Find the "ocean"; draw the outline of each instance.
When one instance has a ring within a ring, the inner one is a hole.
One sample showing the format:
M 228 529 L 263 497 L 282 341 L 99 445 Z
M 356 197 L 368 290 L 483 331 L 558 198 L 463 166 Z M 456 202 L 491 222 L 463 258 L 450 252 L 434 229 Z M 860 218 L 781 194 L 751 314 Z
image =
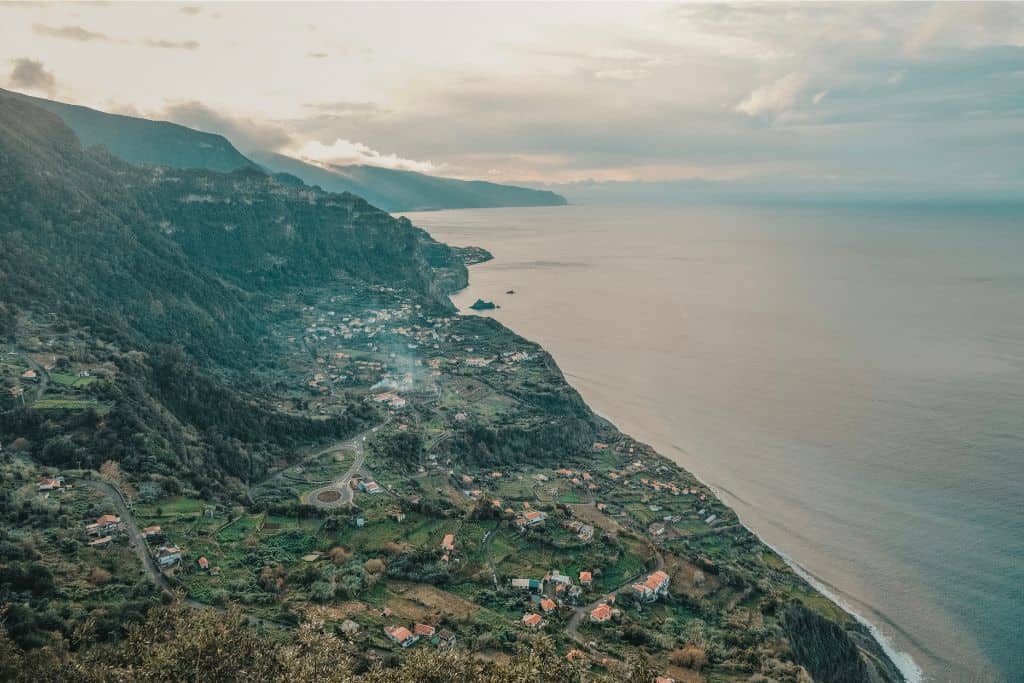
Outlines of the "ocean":
M 478 296 L 501 306 L 489 314 L 547 349 L 593 409 L 633 436 L 649 443 L 712 486 L 752 529 L 851 610 L 878 628 L 912 681 L 1024 681 L 1024 207 L 989 205 L 808 205 L 762 205 L 646 207 L 580 206 L 448 211 L 408 214 L 414 223 L 445 243 L 486 247 L 496 259 L 471 268 L 469 287 L 452 298 L 463 312 Z

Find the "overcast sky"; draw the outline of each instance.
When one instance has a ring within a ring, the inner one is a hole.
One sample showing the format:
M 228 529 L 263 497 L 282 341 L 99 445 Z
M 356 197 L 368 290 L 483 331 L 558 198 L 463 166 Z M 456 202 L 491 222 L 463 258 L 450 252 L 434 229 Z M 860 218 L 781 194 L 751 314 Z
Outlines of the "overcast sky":
M 227 135 L 241 150 L 269 149 L 320 161 L 370 163 L 460 177 L 540 183 L 616 180 L 668 181 L 698 179 L 749 185 L 954 192 L 1021 192 L 1024 176 L 1024 4 L 663 5 L 659 4 L 72 4 L 0 5 L 0 85 L 111 111 L 163 118 Z

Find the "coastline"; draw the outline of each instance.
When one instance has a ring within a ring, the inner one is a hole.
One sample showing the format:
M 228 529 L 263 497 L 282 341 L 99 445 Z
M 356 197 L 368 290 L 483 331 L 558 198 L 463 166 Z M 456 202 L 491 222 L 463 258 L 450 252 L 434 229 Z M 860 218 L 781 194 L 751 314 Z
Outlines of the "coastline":
M 740 515 L 736 513 L 741 525 L 763 544 L 781 557 L 792 570 L 820 593 L 834 603 L 864 626 L 903 676 L 907 683 L 925 683 L 930 679 L 926 679 L 923 671 L 910 654 L 898 648 L 892 640 L 876 625 L 853 608 L 842 598 L 820 580 L 800 565 L 795 559 L 774 545 L 768 542 L 747 525 Z M 685 470 L 713 492 L 715 496 L 734 512 L 736 511 L 721 490 L 707 483 L 697 474 L 687 469 Z M 593 410 L 595 415 L 611 424 L 616 430 L 635 438 L 621 429 L 613 418 Z M 637 440 L 646 443 L 642 438 Z
M 895 643 L 875 624 L 859 613 L 787 554 L 767 542 L 744 522 L 719 489 L 708 484 L 695 473 L 666 456 L 661 455 L 705 486 L 727 507 L 733 511 L 743 528 L 758 540 L 761 544 L 775 552 L 795 573 L 815 590 L 852 617 L 855 621 L 865 628 L 878 646 L 907 683 L 927 683 L 923 671 L 910 654 L 896 647 Z M 648 442 L 622 430 L 613 419 L 594 410 L 588 403 L 587 407 L 598 417 L 607 422 L 618 432 L 641 443 Z M 451 302 L 460 315 L 476 315 L 493 318 L 492 311 L 474 311 L 469 309 L 463 310 L 453 301 Z M 448 294 L 449 300 L 456 294 L 469 289 L 469 279 L 467 285 Z M 467 264 L 469 269 L 476 264 Z M 567 378 L 565 381 L 572 386 Z M 503 323 L 495 318 L 496 322 Z

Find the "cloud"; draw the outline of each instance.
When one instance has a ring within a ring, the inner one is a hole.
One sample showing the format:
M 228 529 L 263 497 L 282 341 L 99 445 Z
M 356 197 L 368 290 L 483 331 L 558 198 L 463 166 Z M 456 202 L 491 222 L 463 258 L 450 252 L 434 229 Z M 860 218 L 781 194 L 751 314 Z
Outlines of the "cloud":
M 147 47 L 166 49 L 177 49 L 194 50 L 200 48 L 200 43 L 194 40 L 182 41 L 173 41 L 158 39 L 146 39 L 140 43 Z
M 56 86 L 56 80 L 52 72 L 46 70 L 43 63 L 29 58 L 12 59 L 14 66 L 10 78 L 10 83 L 17 88 L 52 93 Z
M 824 89 L 815 94 L 812 98 L 812 103 L 815 105 L 819 104 L 824 98 L 828 95 L 829 91 L 828 89 Z
M 756 88 L 743 100 L 735 106 L 734 110 L 745 114 L 751 117 L 758 117 L 766 115 L 780 115 L 792 109 L 796 103 L 797 99 L 809 81 L 806 75 L 799 73 L 791 73 L 769 84 Z
M 103 33 L 88 30 L 80 26 L 71 25 L 56 27 L 37 23 L 33 25 L 33 32 L 38 35 L 67 40 L 82 42 L 103 42 L 129 44 L 133 41 L 114 38 Z M 150 38 L 142 38 L 134 43 L 146 47 L 168 49 L 177 49 L 194 50 L 200 47 L 200 43 L 194 40 L 178 41 Z M 184 7 L 181 11 L 194 8 Z
M 630 81 L 642 79 L 649 75 L 648 71 L 641 69 L 632 69 L 624 68 L 622 69 L 611 69 L 598 71 L 594 73 L 596 79 L 603 80 L 609 80 Z
M 427 173 L 436 172 L 439 168 L 429 161 L 417 161 L 400 157 L 395 154 L 383 154 L 361 143 L 339 138 L 329 145 L 325 145 L 318 141 L 307 142 L 293 151 L 295 155 L 305 160 L 322 165 L 336 165 L 357 164 Z
M 167 119 L 186 126 L 223 135 L 243 152 L 256 151 L 276 151 L 291 144 L 291 137 L 286 130 L 272 123 L 256 122 L 246 118 L 225 116 L 198 101 L 174 103 L 153 116 Z
M 194 16 L 199 14 L 202 12 L 202 8 L 197 6 L 185 6 L 180 8 L 180 12 L 187 15 Z
M 95 41 L 109 41 L 110 37 L 102 33 L 94 32 L 86 29 L 80 26 L 70 26 L 56 27 L 39 24 L 33 24 L 33 32 L 39 35 L 84 42 Z

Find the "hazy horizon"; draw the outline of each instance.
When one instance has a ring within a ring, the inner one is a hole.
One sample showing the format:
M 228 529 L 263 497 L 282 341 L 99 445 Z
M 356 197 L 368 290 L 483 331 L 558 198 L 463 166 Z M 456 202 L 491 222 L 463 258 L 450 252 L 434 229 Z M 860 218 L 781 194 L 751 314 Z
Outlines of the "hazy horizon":
M 321 163 L 360 163 L 447 176 L 519 183 L 585 195 L 589 187 L 667 197 L 679 187 L 708 184 L 727 193 L 1019 197 L 1024 183 L 1024 101 L 1020 87 L 1024 64 L 1024 8 L 1018 4 L 742 4 L 738 5 L 588 4 L 342 4 L 13 4 L 1 6 L 0 86 L 104 110 L 172 121 L 227 136 L 241 151 L 270 150 Z

